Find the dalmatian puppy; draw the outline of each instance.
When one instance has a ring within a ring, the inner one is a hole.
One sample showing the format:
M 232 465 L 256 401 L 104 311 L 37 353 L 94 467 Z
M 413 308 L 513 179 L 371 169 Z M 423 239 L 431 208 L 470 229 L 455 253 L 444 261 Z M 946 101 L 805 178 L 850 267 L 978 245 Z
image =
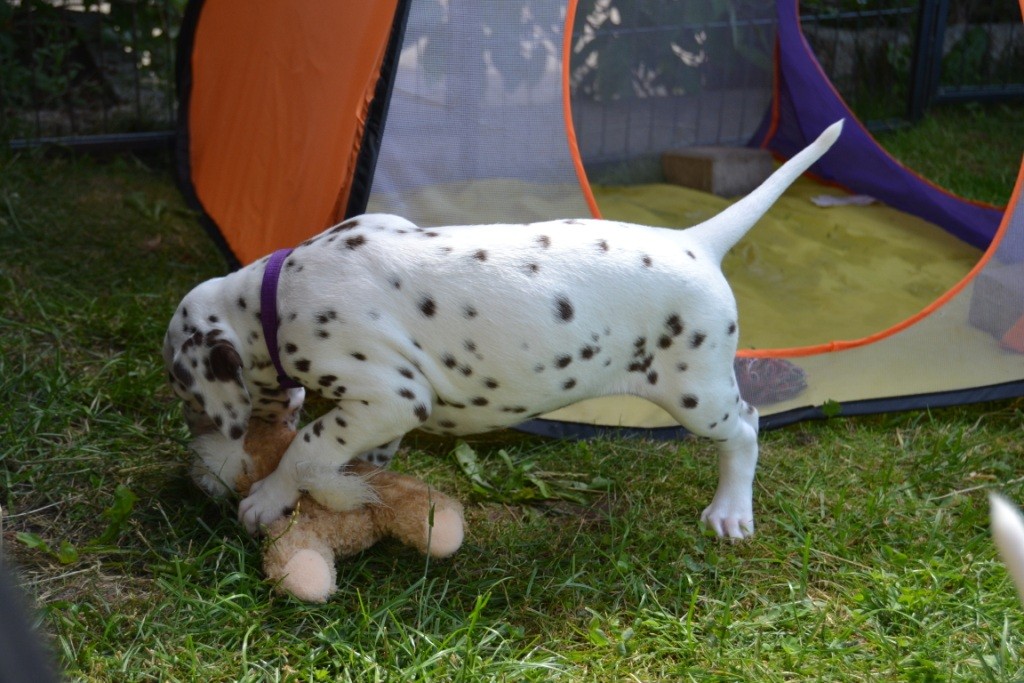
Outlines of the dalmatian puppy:
M 757 457 L 758 412 L 741 398 L 732 369 L 738 338 L 737 305 L 720 267 L 723 256 L 753 225 L 793 181 L 827 151 L 842 131 L 840 120 L 743 199 L 710 220 L 687 230 L 672 230 L 597 220 L 564 220 L 524 225 L 489 225 L 422 228 L 394 215 L 362 215 L 329 229 L 289 252 L 277 253 L 229 275 L 202 283 L 187 295 L 173 315 L 163 346 L 172 387 L 185 403 L 185 416 L 197 439 L 197 479 L 211 490 L 247 466 L 241 444 L 250 418 L 293 420 L 307 390 L 333 401 L 333 409 L 304 426 L 276 470 L 239 503 L 239 517 L 252 533 L 287 512 L 302 492 L 339 511 L 361 505 L 370 495 L 362 481 L 339 471 L 354 456 L 387 461 L 402 435 L 413 429 L 458 436 L 503 428 L 588 398 L 629 393 L 655 402 L 693 433 L 715 440 L 719 453 L 719 484 L 701 518 L 723 537 L 742 538 L 754 533 L 752 491 Z

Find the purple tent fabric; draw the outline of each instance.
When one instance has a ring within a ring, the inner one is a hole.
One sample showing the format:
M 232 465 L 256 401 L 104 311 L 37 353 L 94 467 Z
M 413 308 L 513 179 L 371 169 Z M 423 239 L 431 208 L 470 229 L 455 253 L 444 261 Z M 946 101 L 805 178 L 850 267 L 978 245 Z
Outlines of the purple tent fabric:
M 779 15 L 778 32 L 777 93 L 772 117 L 754 142 L 786 158 L 791 157 L 815 138 L 823 129 L 840 118 L 846 118 L 843 134 L 830 153 L 815 165 L 811 170 L 824 180 L 833 182 L 853 192 L 872 196 L 888 205 L 936 224 L 966 242 L 981 249 L 988 247 L 1001 222 L 1004 210 L 967 201 L 942 190 L 907 169 L 889 155 L 871 136 L 843 101 L 823 72 L 801 30 L 797 0 L 776 0 Z

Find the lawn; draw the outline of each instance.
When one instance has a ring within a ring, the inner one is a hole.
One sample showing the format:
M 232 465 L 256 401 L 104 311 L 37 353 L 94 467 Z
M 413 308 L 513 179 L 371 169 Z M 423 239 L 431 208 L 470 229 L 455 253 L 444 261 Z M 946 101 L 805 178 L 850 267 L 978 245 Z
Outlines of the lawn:
M 274 594 L 260 573 L 260 546 L 236 523 L 234 502 L 207 499 L 188 480 L 184 422 L 164 380 L 160 349 L 164 328 L 178 300 L 193 284 L 223 272 L 223 262 L 180 199 L 163 161 L 21 156 L 0 156 L 0 494 L 3 552 L 17 563 L 24 586 L 39 609 L 39 624 L 69 679 L 91 681 L 486 681 L 554 680 L 575 681 L 1010 681 L 1024 678 L 1024 611 L 989 541 L 986 492 L 998 489 L 1024 502 L 1024 402 L 1012 401 L 943 410 L 806 423 L 764 434 L 755 499 L 759 533 L 747 543 L 725 543 L 706 534 L 696 519 L 715 487 L 713 447 L 703 441 L 661 442 L 610 439 L 560 443 L 504 432 L 467 440 L 497 491 L 476 491 L 453 457 L 456 441 L 413 435 L 396 463 L 466 501 L 468 533 L 464 548 L 451 560 L 426 562 L 414 552 L 388 542 L 340 564 L 340 591 L 327 605 L 311 606 Z M 1024 148 L 1024 105 L 938 109 L 923 125 L 882 138 L 902 160 L 960 193 L 990 202 L 1005 202 Z M 570 477 L 592 484 L 582 495 L 553 483 L 553 498 L 536 499 L 530 478 L 553 482 Z

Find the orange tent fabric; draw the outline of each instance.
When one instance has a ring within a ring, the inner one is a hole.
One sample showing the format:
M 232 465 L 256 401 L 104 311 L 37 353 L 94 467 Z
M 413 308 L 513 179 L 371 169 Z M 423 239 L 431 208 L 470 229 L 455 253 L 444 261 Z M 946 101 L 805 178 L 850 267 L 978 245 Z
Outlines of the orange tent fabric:
M 219 0 L 204 3 L 192 51 L 193 78 L 189 109 L 190 161 L 194 186 L 204 209 L 222 230 L 234 230 L 223 237 L 239 262 L 244 265 L 275 249 L 297 243 L 334 222 L 344 210 L 366 117 L 393 24 L 397 0 L 338 0 L 334 2 L 275 2 L 267 0 Z M 247 200 L 259 196 L 258 204 Z

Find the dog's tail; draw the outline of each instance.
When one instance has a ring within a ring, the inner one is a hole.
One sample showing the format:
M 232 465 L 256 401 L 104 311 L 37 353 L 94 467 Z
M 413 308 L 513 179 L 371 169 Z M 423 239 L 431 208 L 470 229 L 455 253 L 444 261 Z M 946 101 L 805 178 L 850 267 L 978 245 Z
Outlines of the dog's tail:
M 832 146 L 842 131 L 843 119 L 830 126 L 812 143 L 778 169 L 756 189 L 714 217 L 685 231 L 692 235 L 696 235 L 711 257 L 716 258 L 719 263 L 728 251 L 744 236 L 791 184 Z
M 1022 600 L 1024 602 L 1024 519 L 1016 507 L 1002 496 L 992 493 L 989 497 L 992 534 L 995 543 Z

